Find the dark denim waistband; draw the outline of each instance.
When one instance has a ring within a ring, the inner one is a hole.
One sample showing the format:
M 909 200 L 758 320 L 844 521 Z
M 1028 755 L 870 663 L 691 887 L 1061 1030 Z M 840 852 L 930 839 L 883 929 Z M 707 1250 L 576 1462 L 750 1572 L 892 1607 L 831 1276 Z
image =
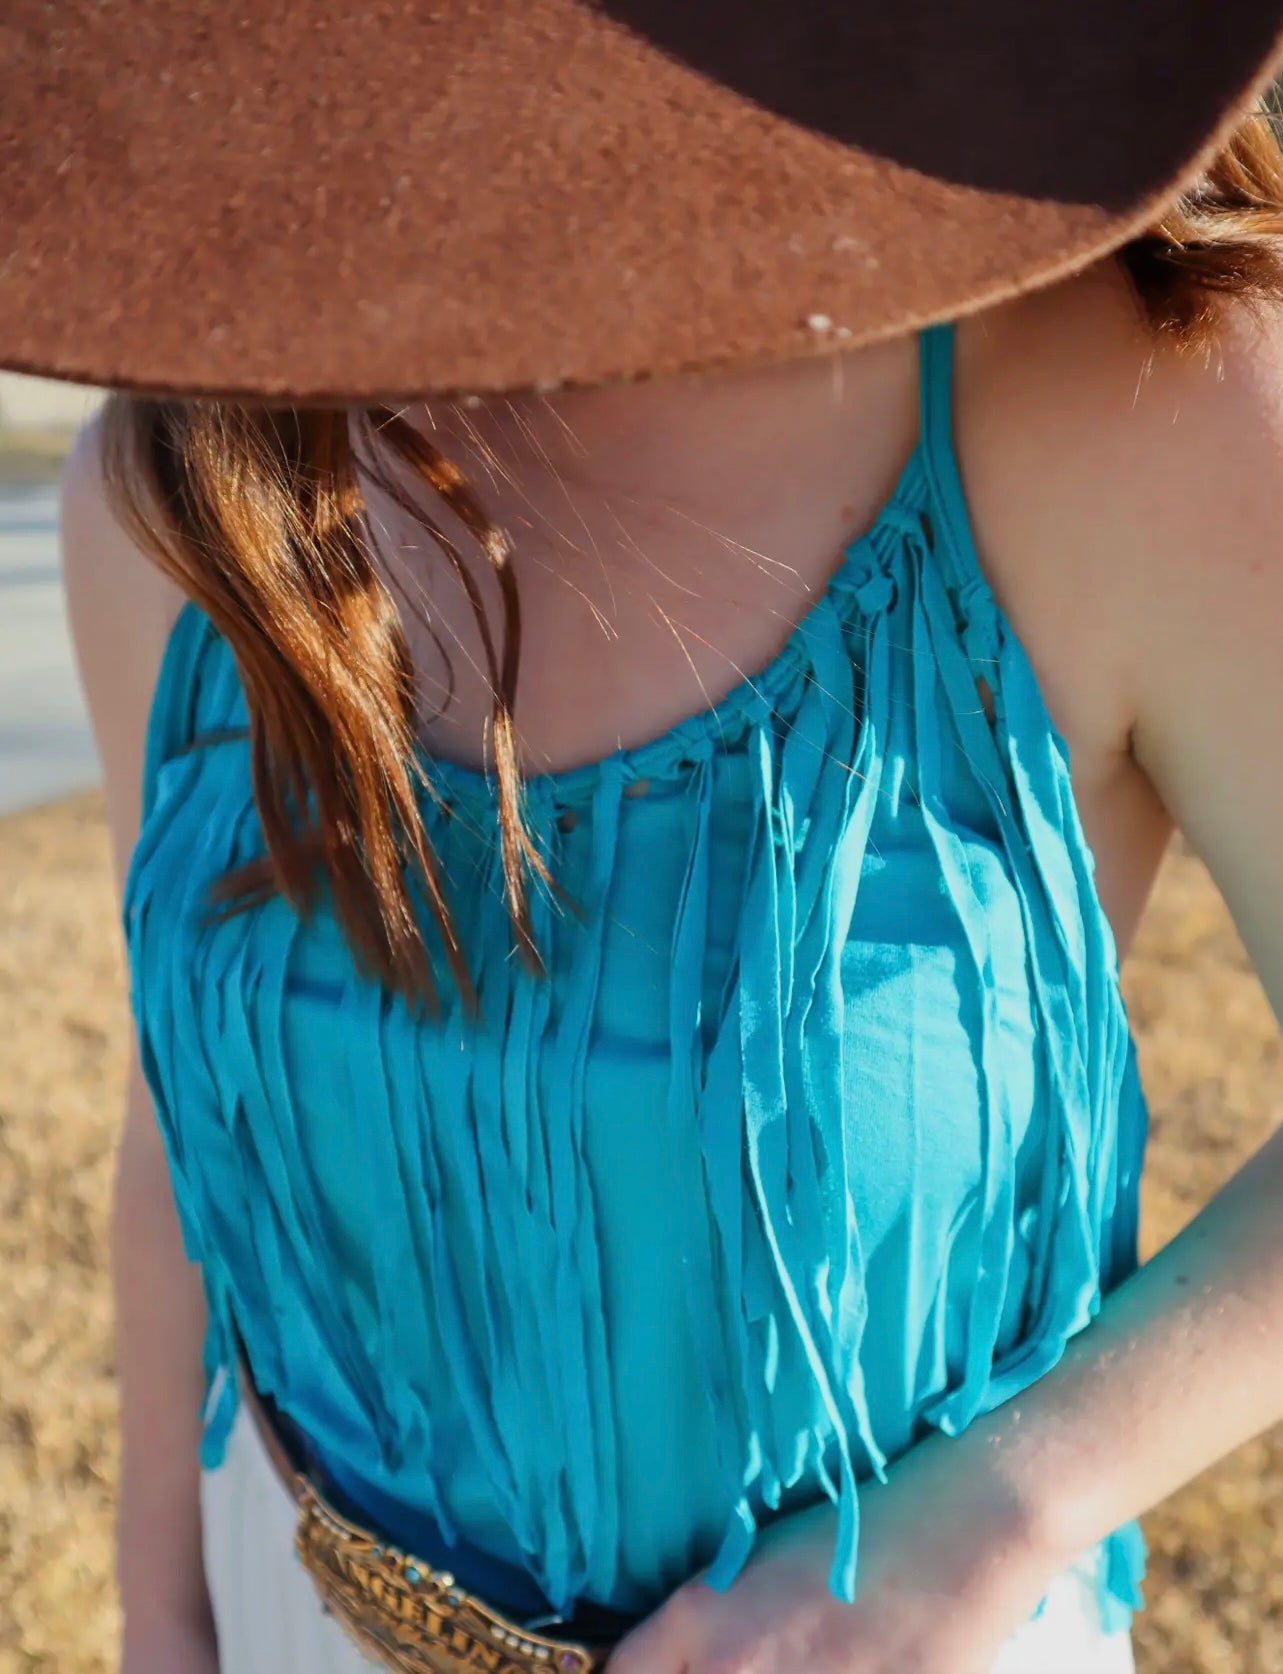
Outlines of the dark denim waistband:
M 288 1446 L 335 1509 L 360 1527 L 380 1533 L 388 1543 L 425 1562 L 431 1569 L 450 1572 L 457 1585 L 531 1630 L 560 1623 L 574 1626 L 583 1636 L 602 1641 L 618 1640 L 639 1619 L 583 1600 L 567 1618 L 555 1610 L 529 1573 L 482 1549 L 461 1541 L 450 1542 L 428 1516 L 349 1478 L 345 1471 L 322 1458 L 313 1443 L 277 1408 L 271 1414 Z

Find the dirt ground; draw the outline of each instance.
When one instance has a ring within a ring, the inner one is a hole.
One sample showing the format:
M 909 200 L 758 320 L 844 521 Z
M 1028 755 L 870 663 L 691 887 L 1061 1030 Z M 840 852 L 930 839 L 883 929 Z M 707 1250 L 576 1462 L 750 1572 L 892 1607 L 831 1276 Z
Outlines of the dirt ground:
M 100 799 L 89 794 L 0 821 L 0 1674 L 105 1674 L 114 1667 L 117 1626 L 109 1550 L 115 1454 L 107 1247 L 110 1164 L 124 1080 L 126 1011 Z M 1179 850 L 1170 857 L 1125 980 L 1152 1109 L 1153 1137 L 1145 1190 L 1143 1234 L 1147 1253 L 1167 1241 L 1283 1117 L 1283 1059 L 1276 1027 L 1218 898 L 1198 863 Z M 1283 1436 L 1283 1429 L 1244 1448 L 1147 1518 L 1152 1567 L 1136 1635 L 1141 1674 L 1283 1674 Z

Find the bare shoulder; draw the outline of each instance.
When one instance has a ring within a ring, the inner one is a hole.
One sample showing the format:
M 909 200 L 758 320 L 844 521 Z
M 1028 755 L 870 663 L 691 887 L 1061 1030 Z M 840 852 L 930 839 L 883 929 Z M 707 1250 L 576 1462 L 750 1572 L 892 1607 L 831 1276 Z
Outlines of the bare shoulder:
M 1222 573 L 1226 543 L 1246 533 L 1273 533 L 1283 481 L 1283 310 L 1260 314 L 1227 304 L 1211 350 L 1183 351 L 1154 336 L 1117 270 L 1110 265 L 975 321 L 967 344 L 973 378 L 974 464 L 983 484 L 1003 476 L 1015 517 L 1053 513 L 1083 552 L 1104 537 L 1111 571 L 1151 579 L 1148 565 L 1160 534 L 1165 576 L 1179 560 Z
M 1263 582 L 1283 605 L 1283 559 L 1276 534 L 1283 500 L 1283 314 L 1260 316 L 1228 306 L 1212 353 L 1185 352 L 1156 339 L 1118 270 L 1110 263 L 1072 281 L 970 321 L 959 337 L 959 449 L 986 559 L 1035 642 L 1051 628 L 1066 644 L 1090 651 L 1101 699 L 1122 722 L 1136 703 L 1141 650 L 1165 619 L 1177 644 L 1181 620 L 1205 630 L 1209 608 L 1225 622 L 1262 603 Z
M 95 418 L 79 435 L 64 472 L 60 504 L 60 540 L 67 613 L 79 674 L 100 758 L 118 885 L 122 883 L 137 834 L 145 740 L 152 695 L 168 636 L 185 596 L 147 557 L 113 514 L 103 476 L 101 418 Z
M 1205 859 L 1274 998 L 1283 1000 L 1283 900 L 1275 835 L 1283 818 L 1283 783 L 1272 769 L 1283 744 L 1283 313 L 1225 305 L 1212 352 L 1198 355 L 1155 341 L 1119 275 L 1104 269 L 978 320 L 960 334 L 959 445 L 983 555 L 1071 745 L 1079 744 L 1105 876 L 1118 855 L 1142 852 L 1152 820 L 1115 818 L 1124 801 L 1143 810 L 1146 795 L 1175 822 Z

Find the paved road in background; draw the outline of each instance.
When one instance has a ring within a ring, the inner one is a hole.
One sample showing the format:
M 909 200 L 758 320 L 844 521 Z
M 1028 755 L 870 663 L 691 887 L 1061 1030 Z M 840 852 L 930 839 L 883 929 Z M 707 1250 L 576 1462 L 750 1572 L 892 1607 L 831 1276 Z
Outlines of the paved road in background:
M 56 539 L 57 490 L 52 484 L 26 488 L 0 485 L 0 815 L 99 783 L 98 762 L 74 666 L 64 611 Z

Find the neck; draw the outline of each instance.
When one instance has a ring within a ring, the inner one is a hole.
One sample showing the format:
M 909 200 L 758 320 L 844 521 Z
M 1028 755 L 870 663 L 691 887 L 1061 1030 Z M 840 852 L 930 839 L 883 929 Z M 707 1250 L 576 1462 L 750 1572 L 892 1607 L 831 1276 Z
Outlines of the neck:
M 715 545 L 762 547 L 763 538 L 783 531 L 803 499 L 849 507 L 848 522 L 855 522 L 890 488 L 916 433 L 916 345 L 902 340 L 839 355 L 630 385 L 487 400 L 474 406 L 440 405 L 421 410 L 437 441 L 476 485 L 494 519 L 509 530 L 517 550 L 537 550 L 544 562 L 572 563 L 586 552 L 618 553 L 624 565 L 633 539 L 670 551 L 688 547 L 691 530 L 713 531 Z
M 532 770 L 573 763 L 652 735 L 716 698 L 775 652 L 839 563 L 844 545 L 871 522 L 892 490 L 917 434 L 917 352 L 913 339 L 835 357 L 618 387 L 426 407 L 407 412 L 465 475 L 489 515 L 510 537 L 521 602 L 522 644 L 517 713 L 525 761 Z M 489 702 L 469 611 L 448 567 L 434 560 L 424 533 L 387 505 L 375 505 L 391 561 L 429 613 L 412 646 L 429 707 L 444 706 L 424 734 L 437 753 L 474 762 L 482 759 Z M 485 558 L 434 504 L 424 508 L 450 529 L 492 610 L 498 603 Z

